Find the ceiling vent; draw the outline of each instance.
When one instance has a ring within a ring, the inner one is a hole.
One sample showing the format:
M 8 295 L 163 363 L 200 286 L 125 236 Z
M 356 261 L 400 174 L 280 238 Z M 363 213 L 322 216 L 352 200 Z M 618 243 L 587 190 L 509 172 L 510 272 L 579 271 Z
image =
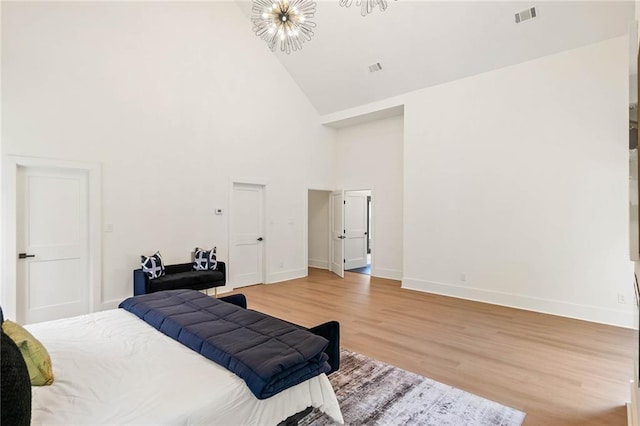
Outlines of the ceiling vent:
M 515 23 L 519 23 L 530 20 L 534 18 L 536 18 L 537 14 L 535 7 L 530 7 L 532 8 L 526 9 L 515 14 Z
M 376 62 L 376 63 L 369 66 L 369 71 L 372 72 L 376 72 L 381 70 L 382 68 L 381 64 L 378 62 Z

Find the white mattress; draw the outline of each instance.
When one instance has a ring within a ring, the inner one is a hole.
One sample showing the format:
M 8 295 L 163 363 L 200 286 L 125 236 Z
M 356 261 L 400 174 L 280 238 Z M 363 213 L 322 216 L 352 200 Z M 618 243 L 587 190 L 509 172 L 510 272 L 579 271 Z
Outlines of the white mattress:
M 264 400 L 257 399 L 239 377 L 156 330 L 127 311 L 117 309 L 72 318 L 30 325 L 25 327 L 43 343 L 51 355 L 55 380 L 52 386 L 33 387 L 32 425 L 62 424 L 67 425 L 121 424 L 152 425 L 239 425 L 249 424 L 274 425 L 309 406 L 317 407 L 337 421 L 343 423 L 341 412 L 334 392 L 327 376 L 323 374 Z

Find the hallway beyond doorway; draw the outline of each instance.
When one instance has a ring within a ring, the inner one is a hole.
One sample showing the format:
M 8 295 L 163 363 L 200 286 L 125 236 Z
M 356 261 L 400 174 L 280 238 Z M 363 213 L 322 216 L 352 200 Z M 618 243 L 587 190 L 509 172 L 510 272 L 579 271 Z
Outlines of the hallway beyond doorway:
M 365 266 L 346 270 L 347 272 L 351 272 L 369 275 L 371 275 L 371 256 L 370 252 L 367 256 L 367 263 Z

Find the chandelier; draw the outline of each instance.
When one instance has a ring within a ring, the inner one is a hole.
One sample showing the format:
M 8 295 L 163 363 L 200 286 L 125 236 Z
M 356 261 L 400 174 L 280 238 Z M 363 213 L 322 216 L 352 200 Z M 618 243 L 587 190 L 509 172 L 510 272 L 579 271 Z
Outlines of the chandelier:
M 257 36 L 264 40 L 272 51 L 276 50 L 276 45 L 280 44 L 280 50 L 289 54 L 293 51 L 300 50 L 305 40 L 310 41 L 316 24 L 308 19 L 314 17 L 316 2 L 312 0 L 252 0 L 252 14 L 253 30 Z
M 373 12 L 374 8 L 379 7 L 381 11 L 386 11 L 388 4 L 387 0 L 356 0 L 356 5 L 361 7 L 361 15 L 366 17 L 369 13 Z M 345 7 L 350 7 L 352 3 L 352 0 L 339 0 L 340 6 Z

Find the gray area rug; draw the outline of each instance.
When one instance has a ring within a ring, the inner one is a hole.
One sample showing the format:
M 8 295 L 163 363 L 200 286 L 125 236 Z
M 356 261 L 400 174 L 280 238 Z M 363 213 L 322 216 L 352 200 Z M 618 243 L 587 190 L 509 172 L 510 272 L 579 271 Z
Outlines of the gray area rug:
M 418 375 L 347 350 L 342 349 L 341 354 L 341 362 L 340 369 L 329 377 L 338 398 L 346 425 L 432 425 L 436 426 L 461 425 L 521 425 L 525 417 L 525 413 L 461 390 Z M 337 424 L 315 408 L 312 413 L 300 421 L 299 425 L 332 425 Z

